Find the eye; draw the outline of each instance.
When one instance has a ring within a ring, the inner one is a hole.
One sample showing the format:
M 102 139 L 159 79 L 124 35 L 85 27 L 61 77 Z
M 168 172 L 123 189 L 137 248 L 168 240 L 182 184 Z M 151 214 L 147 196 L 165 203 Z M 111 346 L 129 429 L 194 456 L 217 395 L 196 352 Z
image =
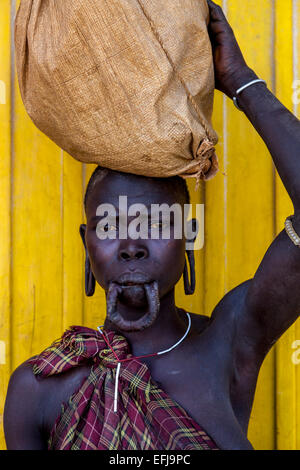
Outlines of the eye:
M 151 223 L 151 219 L 150 222 L 151 226 L 155 226 L 159 227 L 160 226 L 164 226 L 169 225 L 171 221 L 170 218 L 166 217 L 163 217 L 163 218 L 155 220 L 154 219 Z
M 101 225 L 100 222 L 97 227 L 97 231 L 98 230 L 102 232 L 116 231 L 117 229 L 117 227 L 115 225 L 109 224 L 108 223 L 104 225 L 105 224 Z
M 170 224 L 170 223 L 166 221 L 158 221 L 150 223 L 150 224 L 151 229 L 158 229 L 163 230 L 161 229 L 168 228 Z
M 151 228 L 158 228 L 162 227 L 162 222 L 152 222 L 154 223 L 150 224 Z

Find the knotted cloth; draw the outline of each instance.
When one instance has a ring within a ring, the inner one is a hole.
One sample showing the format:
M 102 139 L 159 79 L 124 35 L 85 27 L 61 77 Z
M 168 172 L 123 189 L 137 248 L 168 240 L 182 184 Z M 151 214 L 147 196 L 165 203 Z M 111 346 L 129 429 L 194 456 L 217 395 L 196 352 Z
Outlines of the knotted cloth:
M 207 0 L 21 0 L 15 23 L 15 56 L 21 95 L 27 112 L 37 127 L 73 157 L 85 163 L 94 163 L 113 170 L 153 177 L 168 177 L 176 175 L 207 180 L 217 173 L 218 164 L 214 149 L 218 137 L 211 123 L 215 82 L 212 50 L 207 28 L 209 13 Z
M 113 413 L 113 404 L 116 368 L 118 361 L 112 351 L 107 345 L 100 333 L 89 328 L 73 326 L 63 334 L 62 338 L 55 342 L 38 356 L 31 360 L 34 374 L 47 377 L 59 374 L 83 364 L 91 363 L 91 371 L 78 390 L 69 398 L 68 403 L 62 404 L 62 412 L 56 421 L 48 442 L 48 450 L 190 450 L 194 449 L 203 450 L 217 449 L 216 445 L 200 426 L 152 380 L 149 370 L 145 364 L 132 357 L 126 339 L 112 331 L 106 331 L 106 336 L 115 353 L 120 360 L 131 359 L 122 363 L 118 384 L 118 413 Z

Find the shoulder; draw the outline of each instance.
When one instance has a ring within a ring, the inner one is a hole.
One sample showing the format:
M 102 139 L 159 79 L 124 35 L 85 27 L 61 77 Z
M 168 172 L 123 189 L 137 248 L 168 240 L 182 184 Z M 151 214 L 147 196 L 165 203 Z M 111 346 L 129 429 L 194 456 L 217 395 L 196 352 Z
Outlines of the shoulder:
M 227 335 L 233 333 L 234 330 L 239 317 L 243 314 L 244 303 L 250 284 L 251 286 L 252 279 L 250 279 L 237 286 L 224 295 L 224 296 L 216 305 L 210 315 L 205 315 L 190 313 L 193 327 L 196 330 L 200 333 L 205 329 L 212 326 L 216 334 L 217 334 L 218 329 L 222 335 L 226 331 Z M 226 324 L 226 330 L 224 327 Z
M 226 345 L 226 350 L 230 353 L 232 360 L 234 355 L 239 359 L 245 357 L 253 363 L 257 363 L 258 359 L 255 340 L 255 332 L 253 332 L 253 328 L 249 328 L 248 315 L 246 300 L 253 280 L 249 279 L 229 291 L 216 305 L 212 312 L 209 323 L 209 328 L 214 339 L 220 344 Z
M 243 309 L 246 296 L 249 288 L 252 283 L 252 279 L 249 279 L 234 288 L 224 295 L 224 296 L 218 303 L 212 311 L 211 320 L 212 321 L 225 319 L 229 321 L 231 320 L 234 321 L 241 313 Z
M 241 375 L 256 376 L 269 349 L 262 346 L 260 326 L 254 316 L 250 313 L 247 305 L 247 301 L 253 284 L 253 279 L 249 279 L 227 293 L 223 298 L 216 306 L 212 313 L 210 324 L 213 328 L 214 335 L 221 341 L 226 342 L 235 366 L 239 369 Z
M 10 379 L 6 398 L 4 414 L 4 425 L 5 437 L 8 449 L 21 450 L 32 449 L 30 450 L 46 449 L 49 435 L 61 411 L 62 404 L 67 402 L 71 395 L 78 390 L 91 372 L 91 364 L 84 364 L 57 375 L 46 377 L 34 374 L 33 369 L 33 361 L 40 356 L 36 356 L 21 364 L 13 373 Z
M 26 400 L 33 400 L 33 395 L 36 397 L 40 392 L 40 386 L 39 382 L 37 378 L 33 372 L 33 367 L 31 362 L 36 358 L 34 356 L 26 361 L 16 368 L 10 378 L 9 383 L 7 395 L 7 400 L 20 399 L 20 394 Z M 20 401 L 24 403 L 24 399 Z
M 10 377 L 5 404 L 4 413 L 4 430 L 8 448 L 19 449 L 26 448 L 25 438 L 36 440 L 39 436 L 42 425 L 43 416 L 40 407 L 42 390 L 39 382 L 32 369 L 32 365 L 29 360 L 19 366 Z

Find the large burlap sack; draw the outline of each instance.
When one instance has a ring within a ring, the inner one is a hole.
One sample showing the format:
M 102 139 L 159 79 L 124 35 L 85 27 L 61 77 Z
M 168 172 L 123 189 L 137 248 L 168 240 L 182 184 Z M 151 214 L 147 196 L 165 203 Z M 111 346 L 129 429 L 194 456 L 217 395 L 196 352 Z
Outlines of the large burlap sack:
M 147 176 L 162 177 L 177 175 L 209 179 L 217 172 L 217 159 L 214 152 L 217 136 L 211 125 L 214 89 L 214 73 L 212 51 L 207 29 L 209 12 L 206 0 L 21 0 L 15 23 L 15 47 L 17 71 L 22 99 L 29 115 L 37 127 L 74 158 L 86 163 L 95 163 L 108 168 Z

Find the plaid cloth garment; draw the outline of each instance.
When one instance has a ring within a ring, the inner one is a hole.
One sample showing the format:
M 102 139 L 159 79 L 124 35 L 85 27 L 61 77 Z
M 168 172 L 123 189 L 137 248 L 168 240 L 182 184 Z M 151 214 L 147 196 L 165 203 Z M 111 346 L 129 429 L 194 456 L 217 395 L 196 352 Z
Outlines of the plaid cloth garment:
M 75 326 L 65 332 L 61 339 L 55 342 L 37 357 L 31 360 L 34 374 L 46 377 L 61 373 L 85 363 L 91 363 L 91 371 L 78 390 L 69 399 L 67 404 L 62 404 L 62 413 L 57 419 L 49 439 L 48 450 L 197 450 L 217 449 L 216 445 L 200 426 L 151 379 L 149 370 L 145 364 L 133 358 L 121 364 L 118 383 L 118 408 L 116 413 L 113 411 L 117 360 L 128 359 L 132 357 L 126 340 L 112 331 L 105 331 L 106 336 L 115 353 L 107 346 L 100 332 L 87 328 Z

